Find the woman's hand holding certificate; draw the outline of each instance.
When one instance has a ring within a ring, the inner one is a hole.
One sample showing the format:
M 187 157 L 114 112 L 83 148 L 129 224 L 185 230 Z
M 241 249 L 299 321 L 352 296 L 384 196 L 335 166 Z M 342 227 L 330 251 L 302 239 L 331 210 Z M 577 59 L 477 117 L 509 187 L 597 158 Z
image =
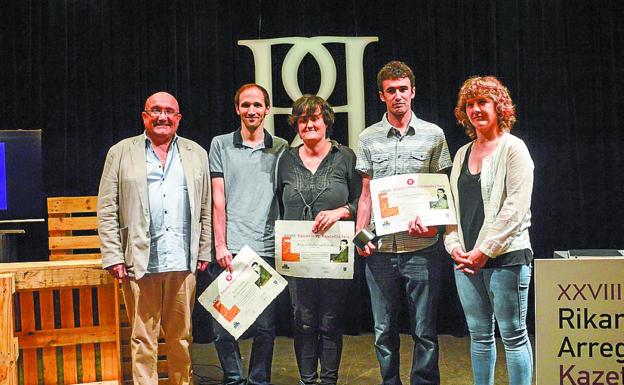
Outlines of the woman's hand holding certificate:
M 340 209 L 330 210 L 319 213 L 316 221 L 276 221 L 275 225 L 276 249 L 276 269 L 280 274 L 294 277 L 351 279 L 353 275 L 354 247 L 352 241 L 354 234 L 354 221 L 334 221 L 333 225 L 327 226 L 325 230 L 316 232 L 313 230 L 321 228 L 316 222 L 324 224 L 332 220 L 333 213 Z M 320 215 L 326 212 L 328 216 Z

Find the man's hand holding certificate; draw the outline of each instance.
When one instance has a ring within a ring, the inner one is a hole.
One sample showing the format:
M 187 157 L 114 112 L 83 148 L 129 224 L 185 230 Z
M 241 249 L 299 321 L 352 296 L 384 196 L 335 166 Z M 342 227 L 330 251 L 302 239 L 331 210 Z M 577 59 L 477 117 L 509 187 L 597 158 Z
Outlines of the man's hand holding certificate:
M 456 224 L 455 211 L 451 197 L 447 195 L 451 192 L 448 177 L 444 174 L 404 174 L 371 180 L 370 185 L 375 231 L 378 236 L 407 231 L 409 223 L 419 216 L 421 226 L 430 226 L 450 224 Z
M 353 275 L 354 249 L 352 241 L 354 234 L 354 221 L 336 221 L 326 232 L 315 234 L 313 230 L 314 221 L 277 221 L 275 224 L 276 250 L 276 269 L 281 274 L 295 277 L 316 278 L 332 278 L 351 279 Z
M 232 261 L 232 272 L 225 270 L 217 277 L 200 296 L 198 300 L 224 328 L 237 339 L 248 329 L 262 312 L 277 296 L 286 287 L 287 283 L 278 273 L 249 247 L 245 245 Z

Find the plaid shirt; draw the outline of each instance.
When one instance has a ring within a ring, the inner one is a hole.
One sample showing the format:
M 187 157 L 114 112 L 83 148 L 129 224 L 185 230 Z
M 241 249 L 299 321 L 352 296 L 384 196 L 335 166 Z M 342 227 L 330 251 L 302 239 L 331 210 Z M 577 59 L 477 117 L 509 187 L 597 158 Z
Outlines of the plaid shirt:
M 410 173 L 436 173 L 451 167 L 452 163 L 444 134 L 441 128 L 434 124 L 421 120 L 412 112 L 411 120 L 404 136 L 398 130 L 390 125 L 385 114 L 381 121 L 367 128 L 360 134 L 357 152 L 357 159 L 356 170 L 374 179 Z M 406 231 L 396 234 L 388 235 L 381 238 L 378 251 L 383 252 L 399 253 L 408 252 L 424 249 L 438 242 L 438 236 L 431 238 L 421 238 L 409 236 Z

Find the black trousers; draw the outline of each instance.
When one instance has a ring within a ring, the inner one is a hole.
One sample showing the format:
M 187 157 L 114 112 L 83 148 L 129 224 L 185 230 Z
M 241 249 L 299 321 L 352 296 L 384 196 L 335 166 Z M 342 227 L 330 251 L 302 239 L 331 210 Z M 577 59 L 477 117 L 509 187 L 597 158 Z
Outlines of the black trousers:
M 326 385 L 336 385 L 342 350 L 342 325 L 346 299 L 351 285 L 351 280 L 288 277 L 289 287 L 293 311 L 294 329 L 294 347 L 302 384 L 317 384 L 316 380 L 320 378 L 320 383 Z M 320 373 L 316 372 L 320 362 Z

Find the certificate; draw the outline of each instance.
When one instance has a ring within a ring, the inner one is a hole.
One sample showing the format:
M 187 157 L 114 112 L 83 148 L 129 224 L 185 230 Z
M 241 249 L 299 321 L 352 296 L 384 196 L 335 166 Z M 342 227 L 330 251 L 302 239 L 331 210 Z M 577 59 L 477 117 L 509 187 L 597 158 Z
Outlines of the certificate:
M 232 261 L 232 273 L 226 270 L 217 277 L 200 296 L 198 300 L 223 327 L 233 336 L 237 339 L 248 329 L 267 306 L 283 291 L 287 284 L 286 280 L 281 276 L 249 247 L 245 245 Z
M 354 234 L 354 221 L 338 221 L 322 234 L 312 234 L 313 221 L 275 221 L 276 251 L 276 269 L 280 274 L 294 277 L 317 278 L 352 279 L 353 275 L 354 248 L 352 241 Z
M 453 202 L 449 195 L 450 189 L 448 177 L 444 174 L 404 174 L 371 180 L 370 185 L 374 221 L 376 234 L 380 236 L 408 230 L 408 223 L 418 215 L 425 226 L 457 224 Z

